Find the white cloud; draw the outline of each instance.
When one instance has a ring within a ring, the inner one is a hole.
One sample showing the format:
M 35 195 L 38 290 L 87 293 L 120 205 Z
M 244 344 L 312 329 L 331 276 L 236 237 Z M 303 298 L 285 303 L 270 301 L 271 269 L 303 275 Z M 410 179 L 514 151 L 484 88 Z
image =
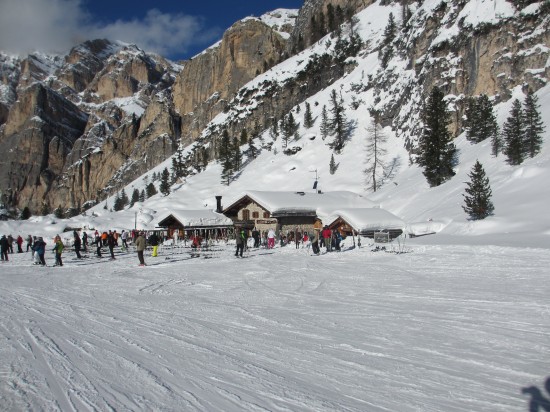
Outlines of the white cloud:
M 24 54 L 37 50 L 49 52 L 62 52 L 83 41 L 98 38 L 105 38 L 137 44 L 141 48 L 167 56 L 184 53 L 193 45 L 207 45 L 219 35 L 219 30 L 205 29 L 199 18 L 182 14 L 167 14 L 155 9 L 149 11 L 143 20 L 119 20 L 108 23 L 93 22 L 93 17 L 84 9 L 81 0 L 0 0 L 0 50 L 18 54 Z

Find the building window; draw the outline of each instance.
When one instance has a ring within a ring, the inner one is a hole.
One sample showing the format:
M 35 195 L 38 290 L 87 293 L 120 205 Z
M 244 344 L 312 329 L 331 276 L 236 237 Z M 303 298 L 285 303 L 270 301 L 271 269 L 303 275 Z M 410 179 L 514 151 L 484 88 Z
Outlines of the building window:
M 252 215 L 253 219 L 255 219 L 259 218 L 259 212 L 255 211 L 257 212 L 253 212 Z
M 269 218 L 270 216 L 269 212 L 263 212 L 263 218 Z
M 248 209 L 244 209 L 242 212 L 242 220 L 250 220 L 250 211 Z

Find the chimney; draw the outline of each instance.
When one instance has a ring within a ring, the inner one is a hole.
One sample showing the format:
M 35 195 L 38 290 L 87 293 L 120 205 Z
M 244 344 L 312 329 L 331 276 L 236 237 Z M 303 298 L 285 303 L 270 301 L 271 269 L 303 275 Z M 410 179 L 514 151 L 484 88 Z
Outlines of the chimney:
M 222 205 L 221 202 L 222 196 L 215 196 L 216 200 L 217 207 L 216 208 L 216 212 L 218 213 L 222 213 L 223 211 Z

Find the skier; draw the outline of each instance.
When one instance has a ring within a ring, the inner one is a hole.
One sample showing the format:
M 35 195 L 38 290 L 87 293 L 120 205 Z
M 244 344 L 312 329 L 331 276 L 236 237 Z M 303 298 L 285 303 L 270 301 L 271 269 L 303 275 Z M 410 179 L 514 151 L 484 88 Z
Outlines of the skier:
M 45 250 L 46 244 L 43 239 L 42 237 L 39 237 L 37 241 L 34 242 L 33 249 L 36 253 L 38 255 L 39 261 L 37 264 L 41 264 L 43 266 L 47 265 L 46 264 L 44 254 L 45 256 Z
M 81 247 L 81 240 L 79 235 L 77 231 L 75 229 L 73 233 L 74 239 L 74 244 L 75 252 L 76 254 L 78 259 L 82 259 L 82 257 L 80 253 Z
M 127 250 L 128 248 L 127 240 L 128 236 L 128 232 L 127 232 L 124 230 L 123 229 L 121 233 L 122 245 L 122 250 Z
M 268 241 L 267 245 L 268 249 L 270 249 L 274 248 L 275 244 L 275 239 L 276 235 L 274 230 L 273 229 L 269 229 L 267 236 Z
M 22 246 L 24 240 L 23 239 L 21 235 L 18 235 L 16 242 L 17 243 L 18 249 L 17 253 L 23 253 Z
M 13 254 L 13 242 L 14 240 L 11 234 L 7 236 L 8 246 L 8 252 L 11 254 Z
M 236 240 L 236 249 L 235 256 L 238 257 L 238 256 L 243 257 L 243 252 L 246 239 L 245 238 L 245 233 L 243 228 L 241 231 L 237 233 Z
M 95 234 L 96 233 L 93 244 L 97 245 L 96 246 L 96 249 L 97 257 L 101 258 L 102 256 L 101 249 L 102 245 L 102 241 L 101 236 L 96 230 Z
M 5 235 L 1 235 L 3 236 L 0 239 L 0 248 L 1 260 L 2 262 L 6 261 L 5 262 L 9 261 L 8 256 L 8 250 L 9 248 L 8 241 Z
M 155 232 L 153 232 L 149 238 L 148 240 L 149 244 L 153 247 L 152 250 L 152 257 L 157 257 L 158 255 L 158 251 L 159 239 Z
M 326 247 L 326 252 L 331 252 L 331 237 L 332 233 L 328 226 L 324 226 L 323 230 L 321 233 L 322 238 L 324 239 L 324 243 Z
M 28 249 L 32 250 L 33 241 L 33 237 L 29 234 L 26 240 L 27 248 L 27 252 L 30 250 Z
M 145 245 L 146 243 L 145 238 L 143 232 L 140 232 L 139 235 L 135 241 L 136 248 L 138 256 L 139 262 L 140 262 L 139 266 L 145 266 L 144 255 Z
M 317 228 L 315 228 L 314 231 L 314 237 L 311 244 L 313 253 L 316 255 L 319 255 L 320 251 L 319 241 L 320 233 L 319 234 L 320 230 Z
M 252 232 L 252 236 L 254 240 L 254 244 L 253 247 L 256 248 L 260 247 L 260 233 L 255 227 L 254 230 Z
M 83 246 L 82 250 L 85 252 L 87 252 L 88 240 L 88 235 L 86 231 L 84 231 L 82 237 L 82 246 Z
M 62 259 L 61 257 L 64 247 L 63 243 L 59 235 L 56 235 L 55 240 L 55 245 L 53 249 L 55 253 L 55 266 L 63 266 Z
M 113 233 L 109 230 L 109 232 L 107 236 L 107 246 L 108 246 L 111 257 L 111 260 L 114 260 L 115 258 L 114 252 L 114 248 L 116 244 L 116 241 Z

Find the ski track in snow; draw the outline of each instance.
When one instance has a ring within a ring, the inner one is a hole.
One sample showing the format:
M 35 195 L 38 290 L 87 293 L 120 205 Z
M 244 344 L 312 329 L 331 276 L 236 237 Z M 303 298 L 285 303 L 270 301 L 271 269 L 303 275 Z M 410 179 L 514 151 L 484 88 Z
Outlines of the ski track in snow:
M 4 322 L 0 326 L 0 410 L 105 410 L 366 411 L 462 411 L 527 410 L 528 397 L 520 389 L 530 385 L 541 386 L 550 371 L 547 354 L 550 348 L 550 292 L 546 274 L 550 261 L 547 250 L 489 246 L 444 246 L 414 245 L 410 254 L 371 252 L 371 246 L 313 257 L 308 250 L 290 247 L 245 252 L 250 259 L 235 258 L 231 246 L 190 254 L 145 257 L 150 266 L 138 268 L 136 255 L 120 253 L 114 262 L 91 257 L 80 262 L 67 253 L 64 267 L 29 267 L 29 254 L 10 255 L 11 263 L 1 265 L 0 314 Z

